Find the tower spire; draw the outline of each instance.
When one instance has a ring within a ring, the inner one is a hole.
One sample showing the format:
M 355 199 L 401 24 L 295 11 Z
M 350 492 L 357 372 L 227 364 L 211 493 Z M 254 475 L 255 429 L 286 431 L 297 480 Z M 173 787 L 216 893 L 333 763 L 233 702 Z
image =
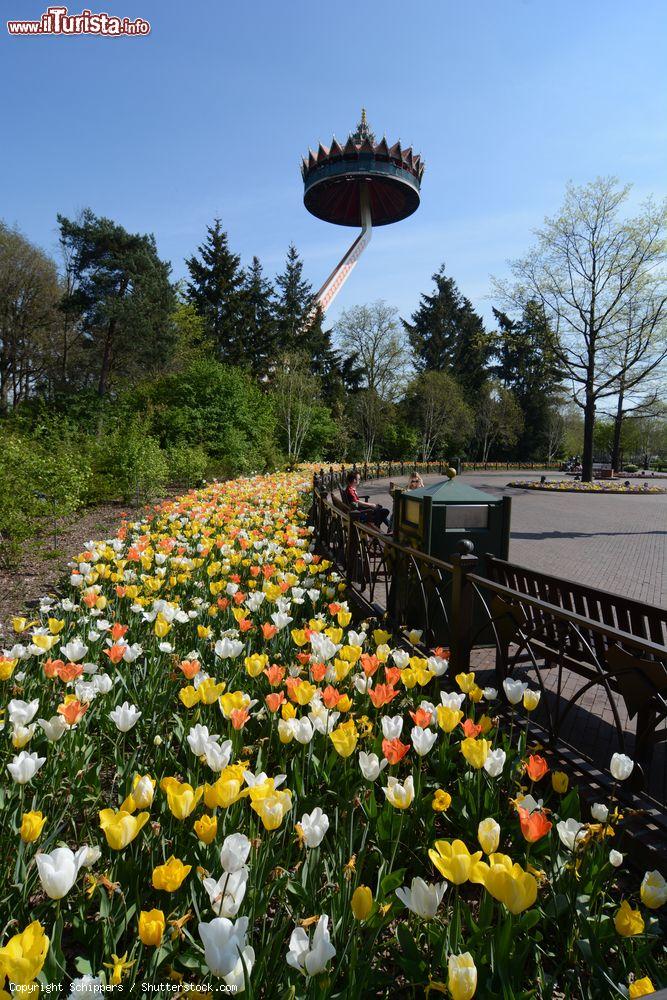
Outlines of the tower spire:
M 361 117 L 356 129 L 351 135 L 350 137 L 356 144 L 360 144 L 367 140 L 374 144 L 375 142 L 375 137 L 368 124 L 365 108 L 362 107 L 361 112 Z

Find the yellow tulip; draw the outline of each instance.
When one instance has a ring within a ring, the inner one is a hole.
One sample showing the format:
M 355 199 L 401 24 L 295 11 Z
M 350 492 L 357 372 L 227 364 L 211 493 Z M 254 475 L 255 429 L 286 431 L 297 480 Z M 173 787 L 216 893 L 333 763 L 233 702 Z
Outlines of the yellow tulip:
M 643 977 L 642 979 L 636 980 L 629 984 L 629 994 L 630 1000 L 634 1000 L 655 993 L 655 988 L 649 977 Z
M 241 781 L 233 777 L 224 777 L 224 771 L 213 785 L 206 784 L 204 788 L 204 800 L 207 807 L 211 809 L 216 807 L 223 808 L 227 808 L 240 799 L 241 793 Z
M 349 695 L 345 694 L 339 701 L 337 705 L 337 710 L 343 713 L 348 712 L 352 706 L 352 702 Z
M 467 952 L 457 955 L 450 955 L 448 959 L 448 987 L 453 1000 L 471 1000 L 476 991 L 477 981 L 477 971 L 471 954 Z
M 25 986 L 33 982 L 42 970 L 49 947 L 49 940 L 45 933 L 44 929 L 38 921 L 33 921 L 21 932 L 13 936 L 0 950 L 0 969 L 11 981 L 19 986 Z
M 559 794 L 563 795 L 567 792 L 569 785 L 569 777 L 565 772 L 559 771 L 554 771 L 552 774 L 552 786 L 554 791 Z
M 639 935 L 644 932 L 644 921 L 640 911 L 631 908 L 627 900 L 623 900 L 614 918 L 614 924 L 617 931 L 621 936 L 628 937 Z
M 480 687 L 475 684 L 471 689 L 468 695 L 471 701 L 475 703 L 479 703 L 483 698 L 484 692 Z
M 294 687 L 293 693 L 299 705 L 304 706 L 308 704 L 312 699 L 317 689 L 314 685 L 309 682 L 304 680 Z
M 65 619 L 59 620 L 55 618 L 48 618 L 48 626 L 50 631 L 53 635 L 57 635 L 61 632 L 65 625 Z
M 438 788 L 435 792 L 432 803 L 432 809 L 436 812 L 445 812 L 450 807 L 452 799 L 451 795 L 443 789 Z
M 480 822 L 478 826 L 478 841 L 485 854 L 490 855 L 497 851 L 500 838 L 500 827 L 496 820 L 491 817 L 488 817 Z
M 350 756 L 354 751 L 357 745 L 358 739 L 358 735 L 354 721 L 351 719 L 346 722 L 341 724 L 330 733 L 330 738 L 337 752 L 341 757 L 346 758 Z
M 100 825 L 105 835 L 108 845 L 115 850 L 123 850 L 137 835 L 149 819 L 149 812 L 141 812 L 136 816 L 122 809 L 117 811 L 107 808 L 99 812 Z
M 20 838 L 26 843 L 31 843 L 38 839 L 45 824 L 46 820 L 41 811 L 30 811 L 23 814 L 20 830 Z
M 479 739 L 467 738 L 462 741 L 460 746 L 461 752 L 468 763 L 475 769 L 480 769 L 484 764 L 491 750 L 491 743 L 485 739 Z
M 285 702 L 281 708 L 281 716 L 284 721 L 286 721 L 296 717 L 296 709 L 294 705 L 289 702 Z
M 417 672 L 411 667 L 407 667 L 403 669 L 402 668 L 400 678 L 406 689 L 410 690 L 417 684 L 418 678 Z
M 463 712 L 440 704 L 437 708 L 437 719 L 439 727 L 446 733 L 451 733 L 458 725 L 463 717 Z
M 528 689 L 523 693 L 523 704 L 526 711 L 530 712 L 537 708 L 540 700 L 541 692 Z
M 458 686 L 463 693 L 468 694 L 475 685 L 475 675 L 473 671 L 469 673 L 459 673 L 455 678 Z
M 373 639 L 377 646 L 379 646 L 388 643 L 391 637 L 391 633 L 380 629 L 375 629 L 372 634 L 373 635 Z
M 221 709 L 225 718 L 230 719 L 232 711 L 244 709 L 251 699 L 243 692 L 238 690 L 236 691 L 227 693 L 222 695 L 219 700 Z
M 52 635 L 37 634 L 32 636 L 33 643 L 39 648 L 44 651 L 49 651 L 57 641 L 57 637 Z
M 303 629 L 292 629 L 291 632 L 292 638 L 295 644 L 299 647 L 304 646 L 308 641 L 308 637 Z
M 482 856 L 482 851 L 471 854 L 465 844 L 458 839 L 451 842 L 440 840 L 435 842 L 434 848 L 429 850 L 429 856 L 434 865 L 447 880 L 457 885 L 462 884 L 469 880 L 472 866 L 479 862 Z
M 259 676 L 268 664 L 269 659 L 266 654 L 255 653 L 250 656 L 246 657 L 244 662 L 246 671 L 249 675 L 254 678 Z
M 271 831 L 280 827 L 284 817 L 291 807 L 291 793 L 287 790 L 277 790 L 263 798 L 257 799 L 251 802 L 251 808 L 259 815 L 266 830 Z
M 192 685 L 188 685 L 179 690 L 179 698 L 186 708 L 191 708 L 199 702 L 199 692 Z
M 168 806 L 175 819 L 184 820 L 193 812 L 203 793 L 203 788 L 199 787 L 195 789 L 188 783 L 183 783 L 172 777 L 168 777 L 162 780 L 160 784 L 161 789 L 166 793 Z
M 19 659 L 0 656 L 0 680 L 6 680 L 10 679 Z
M 640 894 L 642 902 L 650 909 L 658 909 L 664 905 L 667 900 L 667 883 L 665 879 L 658 870 L 653 870 L 645 873 L 640 889 Z
M 210 845 L 216 836 L 218 823 L 216 817 L 205 814 L 198 820 L 194 824 L 194 829 L 199 840 L 206 845 Z
M 342 681 L 350 672 L 353 666 L 351 662 L 338 658 L 334 658 L 334 668 L 337 682 Z
M 470 881 L 482 883 L 493 898 L 503 903 L 512 914 L 518 914 L 534 904 L 537 897 L 538 880 L 505 854 L 492 853 L 489 858 L 489 863 L 477 862 L 471 869 Z
M 216 702 L 225 689 L 226 686 L 224 682 L 216 683 L 213 678 L 209 677 L 202 681 L 197 689 L 197 693 L 202 704 L 210 705 Z
M 337 619 L 339 626 L 343 627 L 347 627 L 350 622 L 352 617 L 351 612 L 342 610 L 337 613 Z
M 355 919 L 361 921 L 366 920 L 372 911 L 373 903 L 373 897 L 371 889 L 368 886 L 360 885 L 355 890 L 352 896 L 351 903 L 352 912 Z
M 159 909 L 151 909 L 153 910 L 140 912 L 138 928 L 139 937 L 143 945 L 157 947 L 161 944 L 166 925 L 164 913 Z
M 164 864 L 154 868 L 152 875 L 152 884 L 155 889 L 171 892 L 177 891 L 191 870 L 192 866 L 184 864 L 172 855 Z
M 199 639 L 205 639 L 209 637 L 212 631 L 210 626 L 205 626 L 201 624 L 197 626 L 197 634 Z

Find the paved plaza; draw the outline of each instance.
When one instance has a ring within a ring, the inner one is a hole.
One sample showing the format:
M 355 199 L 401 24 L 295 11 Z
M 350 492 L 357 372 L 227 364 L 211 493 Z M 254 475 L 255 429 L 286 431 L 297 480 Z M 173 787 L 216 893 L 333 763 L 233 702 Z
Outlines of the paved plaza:
M 461 481 L 496 496 L 509 495 L 512 499 L 512 524 L 509 558 L 514 563 L 663 607 L 667 605 L 667 495 L 610 495 L 543 492 L 508 488 L 507 483 L 514 479 L 539 479 L 540 473 L 489 472 L 463 473 Z M 389 478 L 363 483 L 360 492 L 390 507 Z M 442 476 L 432 475 L 423 478 L 426 486 L 439 481 Z M 394 483 L 407 485 L 407 481 L 394 477 Z M 548 480 L 563 477 L 547 473 Z

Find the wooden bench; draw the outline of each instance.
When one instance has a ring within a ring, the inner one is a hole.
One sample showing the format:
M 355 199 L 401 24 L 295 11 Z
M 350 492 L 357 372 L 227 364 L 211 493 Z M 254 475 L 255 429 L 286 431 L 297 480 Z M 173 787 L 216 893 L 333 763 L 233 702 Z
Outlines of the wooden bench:
M 491 580 L 534 599 L 535 603 L 519 603 L 496 594 L 490 602 L 501 645 L 500 670 L 541 657 L 546 663 L 565 667 L 594 685 L 606 685 L 623 699 L 630 719 L 636 718 L 635 740 L 637 757 L 645 769 L 650 766 L 654 745 L 667 739 L 667 731 L 656 732 L 667 717 L 667 610 L 516 565 L 489 555 L 487 559 L 487 573 Z M 576 617 L 570 623 L 537 602 L 560 609 Z M 631 636 L 645 641 L 645 650 L 632 645 Z

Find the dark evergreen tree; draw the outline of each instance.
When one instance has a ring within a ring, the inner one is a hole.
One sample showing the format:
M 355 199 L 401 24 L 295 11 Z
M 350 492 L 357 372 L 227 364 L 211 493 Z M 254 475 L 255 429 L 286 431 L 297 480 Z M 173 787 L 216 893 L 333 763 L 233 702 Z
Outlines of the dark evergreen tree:
M 321 328 L 321 316 L 310 317 L 314 299 L 312 285 L 303 276 L 303 263 L 294 245 L 290 244 L 287 253 L 284 271 L 275 279 L 279 290 L 276 308 L 277 332 L 280 352 L 296 350 L 311 356 L 310 341 L 312 328 L 316 324 Z
M 191 278 L 187 285 L 188 296 L 204 321 L 207 335 L 216 346 L 219 360 L 234 365 L 246 365 L 245 340 L 242 320 L 243 310 L 243 272 L 240 266 L 240 257 L 229 249 L 228 237 L 222 228 L 220 220 L 215 218 L 213 225 L 207 227 L 206 241 L 198 247 L 197 253 L 185 261 Z
M 94 373 L 98 394 L 106 395 L 113 378 L 135 377 L 163 368 L 169 359 L 176 339 L 172 316 L 176 303 L 175 290 L 169 279 L 170 264 L 159 259 L 154 237 L 150 235 L 131 234 L 111 220 L 97 216 L 87 208 L 76 222 L 58 215 L 62 242 L 71 270 L 71 281 L 62 302 L 63 313 L 70 317 L 77 316 L 84 332 L 84 342 L 90 353 L 90 370 Z
M 493 338 L 485 331 L 482 318 L 475 312 L 470 301 L 461 294 L 452 278 L 447 277 L 443 264 L 432 277 L 436 287 L 433 295 L 422 294 L 419 307 L 411 318 L 411 322 L 402 320 L 416 356 L 417 367 L 421 371 L 444 371 L 455 376 L 466 393 L 476 394 L 488 378 L 487 366 L 493 350 Z
M 557 360 L 557 342 L 541 304 L 534 299 L 525 304 L 521 318 L 515 321 L 494 307 L 493 313 L 499 325 L 494 351 L 497 362 L 493 370 L 504 386 L 512 391 L 524 417 L 524 427 L 515 447 L 520 458 L 543 458 L 546 454 L 552 409 L 560 399 L 564 373 Z
M 264 277 L 261 263 L 255 255 L 250 266 L 244 273 L 241 291 L 242 299 L 242 314 L 241 319 L 245 343 L 245 357 L 254 375 L 261 380 L 265 380 L 271 373 L 277 346 L 277 324 L 275 314 L 275 294 L 272 284 Z

